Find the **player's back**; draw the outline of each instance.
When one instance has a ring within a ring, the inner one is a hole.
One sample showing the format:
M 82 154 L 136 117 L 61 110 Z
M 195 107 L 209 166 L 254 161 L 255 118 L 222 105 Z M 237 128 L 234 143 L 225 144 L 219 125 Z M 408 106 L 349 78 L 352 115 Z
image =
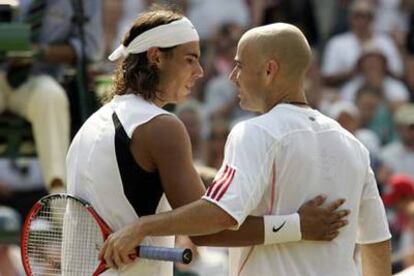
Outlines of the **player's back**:
M 142 124 L 147 123 L 157 116 L 168 113 L 137 96 L 129 94 L 130 95 L 117 96 L 109 103 L 103 106 L 88 119 L 76 135 L 70 147 L 67 158 L 68 184 L 68 192 L 86 200 L 93 206 L 98 213 L 109 225 L 113 231 L 117 231 L 127 224 L 137 220 L 139 216 L 164 211 L 170 208 L 164 196 L 163 191 L 158 182 L 158 172 L 154 173 L 144 171 L 133 159 L 129 147 L 133 131 Z M 143 259 L 132 264 L 118 275 L 172 275 L 172 263 L 152 261 Z M 148 245 L 173 247 L 173 237 L 148 237 L 141 244 Z M 105 273 L 111 275 L 111 271 Z
M 369 166 L 369 157 L 365 148 L 349 133 L 340 127 L 338 123 L 328 118 L 315 110 L 282 104 L 263 115 L 251 120 L 246 124 L 251 124 L 265 135 L 270 136 L 274 158 L 274 178 L 269 176 L 269 184 L 258 207 L 254 211 L 252 215 L 278 214 L 283 215 L 295 213 L 303 203 L 315 196 L 323 193 L 328 196 L 328 201 L 340 198 L 345 198 L 346 202 L 343 207 L 352 211 L 349 217 L 349 225 L 342 229 L 340 234 L 333 242 L 316 242 L 304 241 L 287 243 L 278 245 L 258 246 L 231 250 L 232 275 L 268 275 L 301 275 L 357 275 L 357 269 L 353 257 L 357 235 L 359 208 Z

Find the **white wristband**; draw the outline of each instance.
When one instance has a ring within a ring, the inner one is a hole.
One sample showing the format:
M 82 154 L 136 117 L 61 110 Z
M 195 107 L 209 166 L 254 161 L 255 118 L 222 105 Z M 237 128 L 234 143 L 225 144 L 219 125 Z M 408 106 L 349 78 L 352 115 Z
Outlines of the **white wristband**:
M 264 245 L 271 244 L 290 242 L 298 241 L 302 239 L 300 228 L 300 219 L 299 214 L 295 213 L 290 215 L 268 216 L 264 216 Z

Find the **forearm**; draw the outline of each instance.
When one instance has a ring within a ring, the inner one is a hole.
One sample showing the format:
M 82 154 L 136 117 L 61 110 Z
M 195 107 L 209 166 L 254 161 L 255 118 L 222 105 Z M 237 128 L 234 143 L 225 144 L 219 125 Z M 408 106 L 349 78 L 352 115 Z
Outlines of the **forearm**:
M 194 236 L 190 237 L 194 244 L 201 246 L 207 246 L 230 247 L 239 247 L 255 245 L 264 244 L 264 228 L 263 217 L 259 217 L 249 216 L 246 220 L 237 231 L 226 230 L 215 234 L 210 235 L 198 236 Z
M 235 247 L 268 244 L 275 244 L 299 241 L 302 237 L 300 219 L 299 215 L 295 213 L 290 215 L 274 215 L 259 217 L 249 216 L 237 231 L 224 231 L 214 235 L 199 237 L 192 237 L 193 242 L 198 245 L 229 247 Z
M 160 213 L 155 215 L 143 217 L 138 220 L 137 225 L 145 236 L 185 235 L 192 236 L 213 234 L 224 230 L 236 225 L 236 221 L 222 209 L 204 200 L 198 200 L 192 203 L 168 212 Z
M 391 245 L 390 240 L 372 244 L 361 245 L 362 263 L 363 276 L 387 276 L 391 275 Z

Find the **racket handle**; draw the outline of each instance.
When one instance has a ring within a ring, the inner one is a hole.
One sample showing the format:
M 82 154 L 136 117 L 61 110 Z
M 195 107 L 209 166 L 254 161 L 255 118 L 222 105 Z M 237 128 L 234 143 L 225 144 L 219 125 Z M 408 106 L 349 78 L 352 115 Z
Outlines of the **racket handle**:
M 137 249 L 138 257 L 143 258 L 155 260 L 169 261 L 182 263 L 189 264 L 192 260 L 193 255 L 191 249 L 169 248 L 164 247 L 146 246 L 138 246 Z

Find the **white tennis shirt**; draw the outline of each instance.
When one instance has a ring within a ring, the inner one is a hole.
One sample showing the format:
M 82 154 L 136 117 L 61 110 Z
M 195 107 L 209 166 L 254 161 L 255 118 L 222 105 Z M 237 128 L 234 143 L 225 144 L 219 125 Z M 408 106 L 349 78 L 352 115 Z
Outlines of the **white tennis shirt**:
M 157 176 L 158 172 L 150 173 L 146 172 L 137 165 L 130 152 L 129 145 L 134 130 L 141 125 L 147 123 L 157 116 L 170 113 L 144 100 L 140 96 L 130 95 L 115 96 L 113 100 L 102 107 L 87 120 L 76 135 L 70 147 L 67 158 L 68 192 L 89 202 L 101 217 L 106 221 L 113 231 L 119 230 L 124 226 L 139 219 L 140 216 L 147 215 L 170 209 Z M 171 262 L 164 262 L 141 259 L 119 271 L 108 271 L 101 275 L 117 275 L 128 276 L 132 275 L 169 276 L 173 275 L 173 266 Z M 167 237 L 146 237 L 142 244 L 146 245 L 174 247 L 174 236 Z
M 328 195 L 328 202 L 344 197 L 347 201 L 342 208 L 350 209 L 349 224 L 341 230 L 340 234 L 333 242 L 319 242 L 303 241 L 272 245 L 248 247 L 230 249 L 230 275 L 279 275 L 300 276 L 311 275 L 318 276 L 325 275 L 346 276 L 359 274 L 353 258 L 355 244 L 375 243 L 389 239 L 390 235 L 384 209 L 370 165 L 368 152 L 364 146 L 336 122 L 315 110 L 284 104 L 279 104 L 266 114 L 240 123 L 233 128 L 226 144 L 223 164 L 213 183 L 202 198 L 217 205 L 230 214 L 241 225 L 248 215 L 286 215 L 295 213 L 304 202 L 321 193 Z

